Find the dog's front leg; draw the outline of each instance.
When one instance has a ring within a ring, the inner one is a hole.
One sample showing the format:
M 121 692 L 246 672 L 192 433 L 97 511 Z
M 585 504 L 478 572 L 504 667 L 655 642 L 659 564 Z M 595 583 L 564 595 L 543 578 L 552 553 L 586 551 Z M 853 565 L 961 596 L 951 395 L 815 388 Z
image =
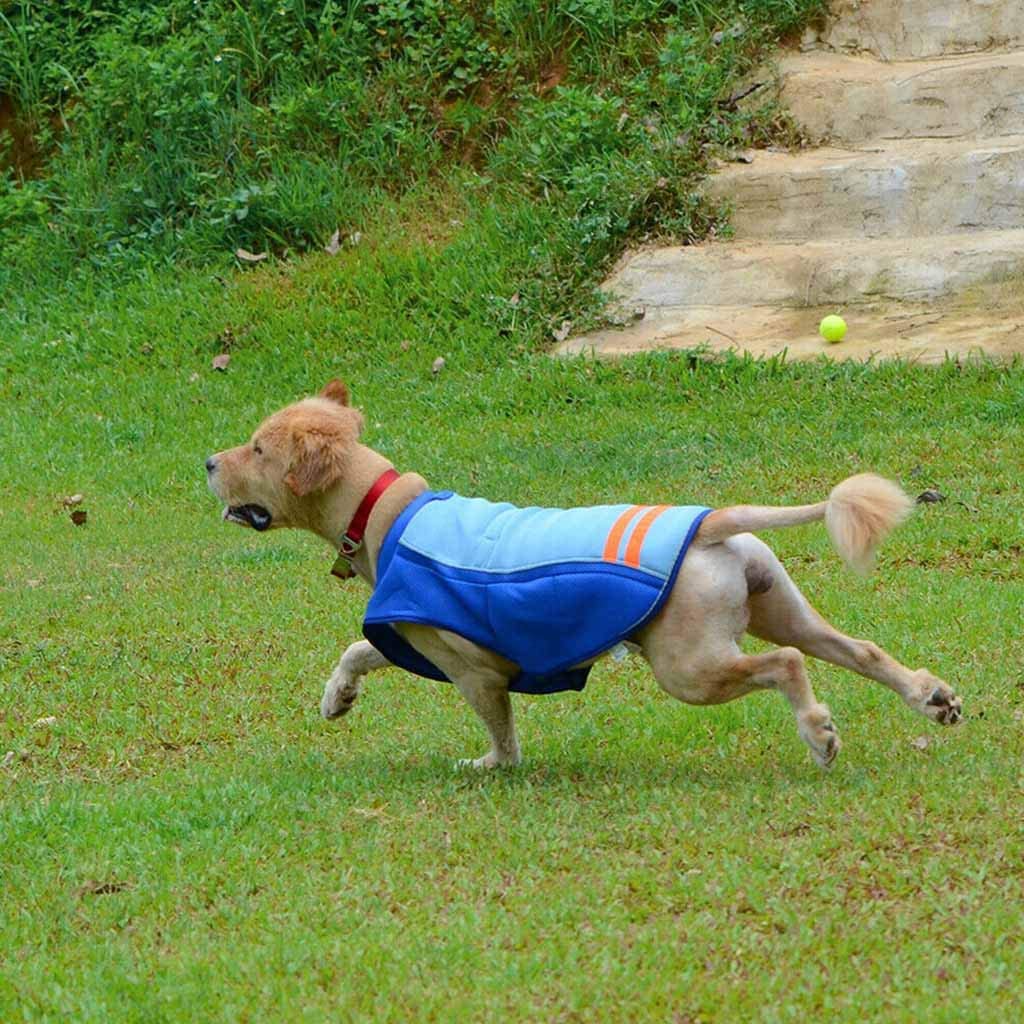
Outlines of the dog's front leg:
M 325 686 L 321 704 L 321 713 L 324 718 L 330 719 L 342 716 L 350 710 L 359 694 L 361 677 L 369 672 L 389 666 L 390 662 L 367 641 L 363 640 L 351 644 L 343 654 Z

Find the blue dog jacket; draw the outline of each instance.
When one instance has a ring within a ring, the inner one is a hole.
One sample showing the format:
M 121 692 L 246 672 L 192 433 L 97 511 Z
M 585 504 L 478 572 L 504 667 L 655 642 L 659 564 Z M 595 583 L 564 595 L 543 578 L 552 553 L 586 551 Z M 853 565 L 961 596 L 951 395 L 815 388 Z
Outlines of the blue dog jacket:
M 697 528 L 710 509 L 705 507 L 635 506 L 623 505 L 573 509 L 524 508 L 461 497 L 448 492 L 427 492 L 413 501 L 391 526 L 379 554 L 377 584 L 366 611 L 363 634 L 389 661 L 423 677 L 444 680 L 448 677 L 402 638 L 392 624 L 419 623 L 454 632 L 509 659 L 521 668 L 509 689 L 529 693 L 548 693 L 584 687 L 590 667 L 577 667 L 617 645 L 651 621 L 664 604 Z

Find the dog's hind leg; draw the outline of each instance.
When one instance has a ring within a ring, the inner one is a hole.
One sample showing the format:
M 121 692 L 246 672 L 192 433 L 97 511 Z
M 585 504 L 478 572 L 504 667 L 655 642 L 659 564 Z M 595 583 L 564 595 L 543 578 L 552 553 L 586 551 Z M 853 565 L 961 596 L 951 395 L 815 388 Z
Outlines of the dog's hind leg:
M 405 638 L 449 678 L 486 726 L 491 738 L 491 750 L 481 758 L 460 760 L 459 765 L 477 768 L 490 768 L 517 765 L 521 758 L 508 685 L 517 668 L 511 662 L 455 633 L 417 624 L 401 623 L 396 626 Z
M 743 562 L 731 544 L 692 554 L 683 565 L 681 582 L 672 592 L 661 615 L 640 637 L 644 653 L 661 688 L 685 703 L 701 705 L 724 703 L 758 690 L 774 689 L 787 699 L 796 717 L 798 731 L 820 766 L 828 767 L 839 752 L 840 742 L 827 707 L 817 701 L 810 683 L 803 654 L 791 645 L 756 655 L 744 655 L 737 644 L 747 622 L 748 583 Z
M 796 647 L 806 654 L 850 670 L 884 685 L 899 694 L 908 705 L 932 720 L 944 724 L 956 724 L 962 718 L 962 702 L 949 685 L 924 669 L 912 670 L 904 666 L 874 643 L 849 637 L 828 623 L 807 601 L 772 551 L 757 538 L 747 535 L 734 538 L 733 543 L 741 546 L 755 572 L 748 571 L 748 578 L 756 575 L 760 584 L 757 592 L 751 591 L 749 632 L 769 642 Z
M 459 765 L 476 768 L 491 768 L 517 765 L 521 759 L 519 744 L 515 729 L 507 678 L 499 674 L 474 672 L 463 676 L 453 677 L 453 682 L 461 694 L 482 720 L 491 737 L 491 750 L 481 758 L 460 760 Z
M 321 713 L 324 718 L 330 719 L 342 716 L 350 710 L 358 696 L 362 677 L 369 672 L 389 666 L 390 662 L 367 641 L 363 640 L 351 644 L 343 654 L 325 686 L 321 704 Z
M 724 703 L 760 689 L 774 689 L 786 697 L 795 715 L 799 735 L 809 747 L 816 762 L 822 767 L 829 767 L 839 752 L 841 744 L 827 707 L 816 700 L 806 670 L 805 660 L 801 652 L 793 647 L 784 647 L 761 654 L 745 656 L 737 648 L 731 659 L 714 667 L 707 666 L 702 669 L 694 666 L 688 671 L 678 664 L 670 667 L 657 658 L 651 660 L 652 668 L 659 683 L 668 693 L 687 703 L 700 704 Z

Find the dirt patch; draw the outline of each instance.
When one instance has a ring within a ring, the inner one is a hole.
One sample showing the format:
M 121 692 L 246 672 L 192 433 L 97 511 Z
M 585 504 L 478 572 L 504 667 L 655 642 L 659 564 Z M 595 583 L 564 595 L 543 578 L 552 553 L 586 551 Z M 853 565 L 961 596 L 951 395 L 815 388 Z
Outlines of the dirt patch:
M 19 115 L 12 97 L 0 93 L 0 171 L 13 168 L 18 175 L 24 177 L 34 177 L 40 169 L 41 160 L 30 129 Z

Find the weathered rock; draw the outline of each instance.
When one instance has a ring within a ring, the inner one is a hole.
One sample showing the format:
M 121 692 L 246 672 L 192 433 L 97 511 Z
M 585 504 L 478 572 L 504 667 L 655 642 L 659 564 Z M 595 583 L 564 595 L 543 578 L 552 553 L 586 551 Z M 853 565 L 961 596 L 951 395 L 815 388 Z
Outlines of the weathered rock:
M 1024 229 L 1024 137 L 1010 136 L 994 140 L 903 140 L 875 150 L 817 149 L 796 154 L 764 152 L 750 165 L 727 165 L 709 180 L 708 194 L 732 204 L 730 223 L 736 238 L 792 239 L 909 237 L 969 230 Z
M 653 248 L 626 255 L 604 288 L 628 303 L 654 310 L 694 305 L 706 307 L 752 305 L 811 306 L 882 300 L 927 301 L 983 283 L 1024 275 L 1024 230 L 1014 231 L 970 232 L 930 238 L 925 246 L 917 239 L 898 239 L 777 243 L 765 242 L 719 242 L 697 246 Z
M 855 144 L 871 140 L 975 136 L 980 138 L 1017 134 L 1024 125 L 1024 52 L 979 54 L 909 62 L 887 63 L 871 58 L 819 52 L 790 56 L 780 63 L 782 86 L 780 99 L 810 139 Z
M 651 311 L 643 322 L 625 331 L 604 330 L 571 339 L 556 348 L 556 356 L 590 354 L 603 359 L 662 349 L 705 349 L 712 352 L 742 352 L 759 357 L 785 355 L 791 359 L 827 357 L 848 360 L 892 358 L 935 364 L 950 357 L 965 358 L 984 354 L 991 358 L 1007 358 L 1024 350 L 1024 319 L 994 316 L 985 311 L 943 310 L 932 305 L 902 304 L 843 311 L 849 328 L 845 341 L 833 346 L 824 342 L 816 331 L 823 316 L 836 311 L 832 306 L 800 309 L 761 307 L 690 307 L 683 309 Z
M 1018 0 L 839 0 L 832 5 L 832 15 L 820 41 L 829 47 L 846 52 L 868 52 L 888 60 L 926 57 L 991 49 L 1024 46 L 1024 5 Z
M 604 330 L 563 342 L 556 351 L 620 355 L 657 347 L 731 349 L 758 355 L 852 359 L 892 357 L 930 361 L 980 352 L 996 358 L 1024 352 L 1024 0 L 835 0 L 828 24 L 801 40 L 804 51 L 780 62 L 781 97 L 809 138 L 829 141 L 830 147 L 796 153 L 757 152 L 751 164 L 727 163 L 707 182 L 706 193 L 729 206 L 733 240 L 686 248 L 651 249 L 625 256 L 606 286 L 621 306 L 644 306 L 645 319 L 620 331 Z M 850 330 L 841 344 L 827 345 L 816 333 L 822 316 L 841 310 Z

